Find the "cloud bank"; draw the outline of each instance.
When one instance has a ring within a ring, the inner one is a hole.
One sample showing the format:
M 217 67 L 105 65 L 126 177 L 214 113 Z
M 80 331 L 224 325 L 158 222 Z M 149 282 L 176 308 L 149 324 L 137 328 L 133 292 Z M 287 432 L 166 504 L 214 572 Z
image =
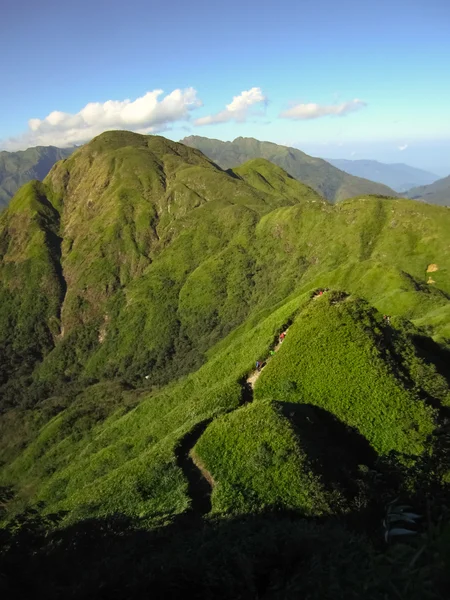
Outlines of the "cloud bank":
M 368 105 L 367 103 L 359 99 L 355 99 L 350 101 L 339 104 L 331 105 L 322 105 L 314 103 L 298 104 L 291 107 L 291 108 L 280 113 L 280 117 L 283 118 L 295 120 L 303 120 L 314 119 L 331 115 L 338 116 L 343 116 L 361 109 Z
M 164 91 L 159 89 L 148 92 L 134 101 L 127 99 L 122 101 L 110 100 L 103 103 L 93 102 L 89 103 L 76 114 L 54 111 L 43 119 L 34 118 L 28 121 L 28 130 L 22 135 L 5 141 L 4 146 L 9 150 L 40 145 L 54 145 L 60 147 L 65 147 L 84 143 L 106 130 L 117 129 L 124 129 L 146 134 L 165 130 L 170 123 L 189 119 L 191 111 L 203 105 L 193 87 L 185 89 L 176 89 L 162 98 Z
M 231 103 L 227 105 L 225 109 L 219 113 L 199 118 L 194 121 L 194 125 L 201 126 L 222 123 L 230 121 L 244 122 L 249 114 L 251 107 L 257 104 L 266 103 L 267 99 L 260 87 L 254 87 L 249 90 L 243 91 L 239 95 L 234 97 Z
M 408 144 L 403 144 L 405 145 L 398 146 L 398 150 L 403 151 L 408 148 Z

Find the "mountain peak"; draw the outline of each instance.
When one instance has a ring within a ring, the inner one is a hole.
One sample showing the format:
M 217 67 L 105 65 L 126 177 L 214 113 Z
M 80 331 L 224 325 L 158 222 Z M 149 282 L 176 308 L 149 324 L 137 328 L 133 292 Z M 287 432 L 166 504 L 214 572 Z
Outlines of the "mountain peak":
M 198 148 L 212 160 L 224 169 L 234 168 L 251 159 L 264 158 L 281 167 L 293 177 L 313 189 L 331 202 L 364 194 L 371 194 L 389 196 L 396 196 L 395 192 L 386 186 L 365 179 L 353 177 L 334 167 L 321 159 L 312 157 L 295 148 L 278 145 L 272 142 L 260 141 L 253 138 L 238 137 L 232 142 L 223 142 L 194 136 L 183 140 L 185 144 Z

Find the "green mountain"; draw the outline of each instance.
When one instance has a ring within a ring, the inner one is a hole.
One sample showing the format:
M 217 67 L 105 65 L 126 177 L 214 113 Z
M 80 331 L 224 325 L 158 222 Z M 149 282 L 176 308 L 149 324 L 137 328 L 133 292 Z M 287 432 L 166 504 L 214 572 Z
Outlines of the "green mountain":
M 198 150 L 160 137 L 120 131 L 103 134 L 55 165 L 42 183 L 32 181 L 20 189 L 0 218 L 0 539 L 0 589 L 6 597 L 146 598 L 150 589 L 155 597 L 276 598 L 402 597 L 415 599 L 444 597 L 448 586 L 449 527 L 448 490 L 450 468 L 448 446 L 450 319 L 450 215 L 445 208 L 402 199 L 362 196 L 331 205 L 310 188 L 262 157 L 225 172 Z
M 409 190 L 406 194 L 407 197 L 414 199 L 421 199 L 430 203 L 446 206 L 450 206 L 450 175 L 437 181 L 429 185 L 424 185 L 420 187 L 416 187 Z
M 182 143 L 200 150 L 213 161 L 225 169 L 233 168 L 255 158 L 264 158 L 281 167 L 293 177 L 314 189 L 325 198 L 332 203 L 352 197 L 365 194 L 382 195 L 393 197 L 398 196 L 393 190 L 384 185 L 358 177 L 352 176 L 334 167 L 324 160 L 312 157 L 295 148 L 282 146 L 269 142 L 262 142 L 252 138 L 239 137 L 232 142 L 225 142 L 198 136 L 189 136 L 180 141 Z
M 51 146 L 38 146 L 22 151 L 12 152 L 0 151 L 0 209 L 7 205 L 18 189 L 27 182 L 34 179 L 42 180 L 56 162 L 69 156 L 74 150 L 74 148 L 68 148 L 64 149 Z
M 401 163 L 386 164 L 378 161 L 361 159 L 357 160 L 335 159 L 331 159 L 327 158 L 326 161 L 345 172 L 355 176 L 360 177 L 381 183 L 390 187 L 400 193 L 405 192 L 411 188 L 416 186 L 432 184 L 440 177 L 425 170 L 420 169 Z

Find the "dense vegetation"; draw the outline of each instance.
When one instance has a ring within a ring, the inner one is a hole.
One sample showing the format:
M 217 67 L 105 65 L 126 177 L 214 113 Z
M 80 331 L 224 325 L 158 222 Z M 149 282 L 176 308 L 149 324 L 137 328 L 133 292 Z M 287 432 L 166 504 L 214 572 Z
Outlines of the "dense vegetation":
M 0 219 L 0 508 L 4 527 L 0 531 L 0 589 L 9 597 L 41 596 L 48 598 L 147 598 L 149 589 L 162 597 L 275 598 L 444 598 L 448 583 L 449 525 L 450 296 L 449 212 L 444 208 L 403 200 L 365 196 L 331 205 L 312 190 L 263 158 L 225 172 L 199 151 L 155 136 L 109 131 L 54 166 L 43 183 L 32 182 L 22 187 Z M 412 530 L 406 543 L 398 543 L 395 527 Z M 405 522 L 402 509 L 421 516 Z M 20 564 L 25 577 L 15 578 L 13 566 Z M 256 360 L 264 363 L 261 373 L 254 373 Z M 279 333 L 288 330 L 280 346 Z
M 64 149 L 51 146 L 47 147 L 38 147 L 28 148 L 27 150 L 14 152 L 0 151 L 0 208 L 7 205 L 18 189 L 27 182 L 34 179 L 42 180 L 47 174 L 56 162 L 67 157 L 73 152 L 73 148 Z
M 330 202 L 335 202 L 362 194 L 371 194 L 395 197 L 396 193 L 390 188 L 385 185 L 354 176 L 334 167 L 323 159 L 312 157 L 295 148 L 283 146 L 270 142 L 262 142 L 252 138 L 246 138 L 240 137 L 231 142 L 227 142 L 196 136 L 190 136 L 181 140 L 182 143 L 198 149 L 224 169 L 233 168 L 254 159 L 263 158 L 279 166 L 292 176 L 315 190 Z

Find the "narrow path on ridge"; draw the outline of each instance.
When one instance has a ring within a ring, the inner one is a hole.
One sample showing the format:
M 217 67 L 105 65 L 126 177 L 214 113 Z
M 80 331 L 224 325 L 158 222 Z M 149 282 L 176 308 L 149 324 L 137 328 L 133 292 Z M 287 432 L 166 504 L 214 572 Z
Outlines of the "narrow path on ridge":
M 254 371 L 248 376 L 246 380 L 246 384 L 251 387 L 252 393 L 252 400 L 253 398 L 253 391 L 254 385 L 260 376 L 262 372 L 267 365 L 271 360 L 272 356 L 270 356 L 262 362 L 261 368 Z M 272 349 L 275 353 L 278 351 L 283 341 L 279 341 Z M 288 332 L 289 328 L 286 328 L 284 331 L 285 335 Z
M 188 494 L 191 500 L 190 512 L 198 516 L 202 516 L 208 514 L 212 509 L 211 496 L 212 490 L 215 484 L 213 477 L 202 463 L 200 458 L 195 454 L 194 449 L 195 445 L 208 426 L 212 422 L 212 418 L 199 423 L 181 439 L 175 450 L 175 454 L 177 466 L 181 469 L 188 482 Z M 272 357 L 263 360 L 260 370 L 257 369 L 248 375 L 247 378 L 242 380 L 242 397 L 240 405 L 231 412 L 253 401 L 253 391 L 254 385 L 263 370 Z M 280 348 L 282 341 L 280 341 L 271 349 L 275 352 Z M 286 327 L 284 334 L 289 330 Z
M 212 477 L 209 473 L 203 466 L 198 458 L 193 451 L 194 446 L 205 430 L 211 422 L 211 418 L 198 424 L 182 438 L 175 450 L 175 454 L 178 467 L 181 469 L 188 482 L 188 494 L 191 500 L 191 505 L 190 510 L 198 515 L 204 515 L 210 512 L 211 508 L 211 494 L 214 481 Z

